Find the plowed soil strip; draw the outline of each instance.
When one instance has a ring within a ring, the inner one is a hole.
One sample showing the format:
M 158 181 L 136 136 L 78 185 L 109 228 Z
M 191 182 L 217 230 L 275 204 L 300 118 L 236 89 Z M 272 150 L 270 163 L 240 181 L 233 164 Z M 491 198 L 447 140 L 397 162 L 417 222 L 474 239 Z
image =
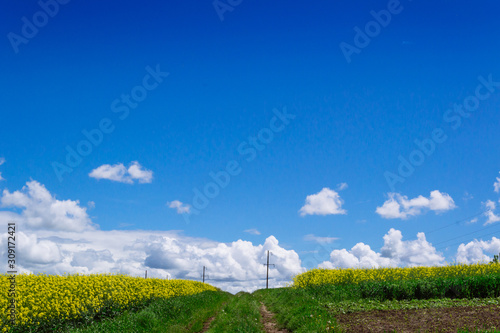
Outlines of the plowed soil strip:
M 458 329 L 467 329 L 475 331 L 477 329 L 491 329 L 500 328 L 500 306 L 496 305 L 489 306 L 467 307 L 436 308 L 404 310 L 383 310 L 365 311 L 346 314 L 336 316 L 338 324 L 348 332 L 408 332 L 428 331 L 431 332 L 457 332 Z
M 273 314 L 269 311 L 267 309 L 264 304 L 261 303 L 260 312 L 262 317 L 262 321 L 266 332 L 271 333 L 289 333 L 289 331 L 285 329 L 279 329 L 279 327 L 275 322 Z

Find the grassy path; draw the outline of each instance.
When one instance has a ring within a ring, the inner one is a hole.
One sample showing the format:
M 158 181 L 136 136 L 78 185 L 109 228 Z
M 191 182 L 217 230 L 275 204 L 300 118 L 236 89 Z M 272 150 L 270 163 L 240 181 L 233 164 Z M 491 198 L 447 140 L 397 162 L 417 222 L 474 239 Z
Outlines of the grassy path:
M 234 295 L 224 292 L 204 292 L 196 295 L 176 297 L 168 299 L 159 299 L 154 301 L 147 307 L 137 312 L 126 312 L 116 317 L 105 319 L 80 328 L 69 328 L 60 332 L 86 333 L 109 332 L 144 332 L 153 333 L 157 332 L 188 333 L 224 333 L 229 332 L 240 333 L 288 333 L 288 331 L 280 329 L 274 318 L 274 316 L 259 299 L 252 294 L 242 292 Z
M 224 305 L 212 322 L 209 329 L 205 332 L 210 333 L 240 332 L 243 333 L 260 333 L 265 332 L 264 327 L 261 321 L 261 317 L 259 309 L 260 305 L 256 298 L 249 294 L 248 293 L 240 292 L 230 299 L 228 303 Z
M 262 320 L 264 327 L 266 333 L 289 333 L 289 331 L 285 329 L 279 328 L 279 326 L 274 318 L 274 314 L 269 311 L 266 306 L 262 303 L 261 304 L 260 311 L 262 318 Z
M 231 332 L 258 333 L 289 333 L 288 330 L 280 328 L 274 318 L 274 314 L 268 310 L 266 306 L 256 297 L 252 294 L 244 293 L 238 293 L 228 304 L 224 306 L 217 316 L 210 321 L 209 327 L 202 332 L 213 333 Z
M 187 333 L 193 333 L 202 331 L 207 320 L 215 315 L 224 304 L 234 297 L 230 293 L 208 291 L 196 295 L 175 297 L 173 298 L 156 300 L 144 309 L 138 312 L 127 312 L 119 316 L 94 323 L 86 327 L 68 330 L 68 332 L 80 333 L 117 332 L 143 332 L 154 333 L 158 332 Z

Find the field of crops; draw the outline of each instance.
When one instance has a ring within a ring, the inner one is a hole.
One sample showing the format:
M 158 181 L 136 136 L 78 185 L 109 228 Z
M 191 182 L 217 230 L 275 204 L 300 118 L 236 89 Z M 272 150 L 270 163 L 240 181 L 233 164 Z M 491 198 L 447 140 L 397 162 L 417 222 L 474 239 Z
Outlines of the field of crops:
M 293 332 L 302 332 L 425 331 L 469 332 L 479 329 L 495 330 L 500 324 L 500 264 L 455 265 L 434 267 L 364 269 L 314 269 L 294 277 L 291 287 L 256 291 L 252 294 L 242 293 L 231 295 L 204 283 L 182 280 L 143 279 L 122 275 L 16 275 L 16 320 L 13 326 L 8 315 L 11 283 L 8 275 L 0 275 L 1 332 L 17 333 L 22 332 L 162 332 L 166 331 L 185 332 L 277 332 L 269 329 L 270 325 Z
M 101 274 L 97 275 L 66 275 L 62 276 L 29 274 L 31 275 L 17 275 L 15 288 L 16 298 L 15 325 L 20 331 L 44 327 L 59 327 L 68 322 L 89 322 L 98 317 L 110 315 L 129 309 L 140 306 L 155 298 L 169 298 L 174 296 L 191 295 L 209 290 L 216 291 L 214 287 L 198 282 L 182 280 L 172 280 L 136 278 L 124 275 Z M 0 307 L 2 311 L 0 315 L 0 324 L 4 333 L 11 329 L 11 319 L 8 315 L 10 295 L 8 295 L 11 282 L 8 275 L 2 274 L 0 278 Z
M 478 329 L 483 330 L 494 331 L 500 327 L 500 264 L 455 265 L 435 267 L 361 269 L 314 269 L 294 277 L 292 287 L 269 290 L 260 290 L 255 293 L 277 316 L 278 322 L 290 331 L 297 332 L 358 332 L 413 331 L 474 332 Z
M 468 265 L 461 264 L 457 265 L 453 265 L 437 267 L 388 268 L 366 269 L 355 268 L 343 269 L 313 269 L 294 277 L 293 282 L 293 286 L 302 288 L 316 285 L 331 284 L 339 285 L 340 284 L 354 284 L 367 281 L 396 281 L 435 278 L 450 278 L 459 277 L 482 276 L 492 274 L 500 274 L 500 264 L 476 264 Z

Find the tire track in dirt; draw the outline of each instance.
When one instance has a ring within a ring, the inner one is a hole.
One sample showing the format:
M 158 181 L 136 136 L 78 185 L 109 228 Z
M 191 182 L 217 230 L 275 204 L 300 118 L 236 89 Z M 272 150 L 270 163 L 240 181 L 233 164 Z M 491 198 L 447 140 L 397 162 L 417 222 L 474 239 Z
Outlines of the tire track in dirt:
M 274 317 L 273 313 L 268 310 L 262 302 L 261 304 L 260 311 L 262 318 L 262 322 L 267 333 L 290 333 L 288 330 L 284 329 L 280 329 L 275 320 L 274 321 Z
M 216 316 L 217 315 L 215 315 L 211 317 L 206 321 L 205 321 L 203 325 L 203 329 L 199 332 L 201 333 L 204 333 L 208 331 L 210 327 L 211 323 L 212 323 Z

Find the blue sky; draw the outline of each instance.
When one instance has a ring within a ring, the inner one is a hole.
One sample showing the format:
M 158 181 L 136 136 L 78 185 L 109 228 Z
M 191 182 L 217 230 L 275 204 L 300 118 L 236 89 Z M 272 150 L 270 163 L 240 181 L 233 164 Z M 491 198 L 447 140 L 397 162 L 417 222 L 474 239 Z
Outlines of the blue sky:
M 32 211 L 24 202 L 7 198 L 17 190 L 29 198 L 27 182 L 36 181 L 56 200 L 78 202 L 85 226 L 91 222 L 103 231 L 160 231 L 198 240 L 232 244 L 240 239 L 257 246 L 273 235 L 283 251 L 295 251 L 302 262 L 297 267 L 311 268 L 328 259 L 332 250 L 350 249 L 361 241 L 378 254 L 391 227 L 401 232 L 403 240 L 417 240 L 417 232 L 425 232 L 427 241 L 446 261 L 479 259 L 456 254 L 459 244 L 482 239 L 488 243 L 470 243 L 490 257 L 500 249 L 494 238 L 499 195 L 494 188 L 500 169 L 498 117 L 500 71 L 497 17 L 499 2 L 431 1 L 308 2 L 222 1 L 177 1 L 123 2 L 119 4 L 40 1 L 2 3 L 0 82 L 3 109 L 0 125 L 1 190 L 5 190 L 1 210 L 5 219 L 16 217 L 25 233 L 48 243 L 51 234 L 71 230 L 55 226 L 41 207 Z M 193 215 L 193 189 L 203 190 L 212 180 L 209 174 L 224 170 L 234 160 L 239 171 L 208 205 Z M 56 174 L 53 163 L 66 164 L 67 147 L 75 150 L 87 139 L 82 132 L 99 129 L 103 121 L 108 131 L 72 171 Z M 398 176 L 399 156 L 408 160 L 412 156 L 425 158 L 404 181 L 388 185 L 387 171 Z M 420 155 L 415 140 L 430 140 L 437 129 L 441 140 L 429 155 Z M 250 138 L 260 134 L 266 139 L 250 162 L 239 150 L 251 147 Z M 279 132 L 265 130 L 284 109 L 291 115 Z M 397 203 L 402 211 L 385 210 L 385 215 L 375 211 L 388 201 Z M 470 112 L 460 115 L 454 105 L 477 101 Z M 373 12 L 391 14 L 384 27 L 375 21 Z M 299 214 L 308 196 L 323 194 L 312 198 L 310 214 Z M 179 214 L 167 205 L 177 200 L 188 214 Z M 141 99 L 127 106 L 121 96 L 135 94 Z M 346 58 L 341 44 L 358 48 Z M 45 266 L 24 267 L 30 271 L 54 265 L 50 259 Z M 361 46 L 357 30 L 369 35 Z M 37 33 L 29 29 L 34 21 L 38 22 Z M 54 15 L 40 14 L 44 7 Z M 402 259 L 397 264 L 416 264 Z M 127 172 L 135 165 L 135 176 Z M 55 252 L 60 245 L 52 239 Z M 41 205 L 33 195 L 31 203 Z M 244 231 L 255 228 L 259 234 Z M 36 225 L 30 218 L 43 221 Z

